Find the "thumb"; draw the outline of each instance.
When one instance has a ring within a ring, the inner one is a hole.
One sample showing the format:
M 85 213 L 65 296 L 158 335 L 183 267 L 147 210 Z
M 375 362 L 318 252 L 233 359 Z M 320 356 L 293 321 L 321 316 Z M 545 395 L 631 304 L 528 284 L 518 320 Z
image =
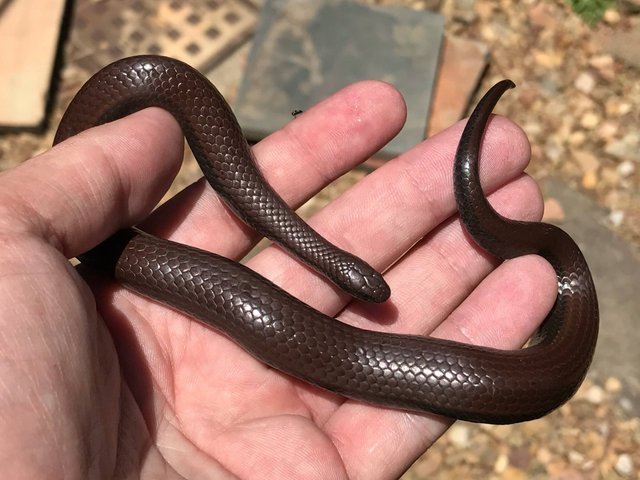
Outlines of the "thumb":
M 170 184 L 180 165 L 183 149 L 182 135 L 176 122 L 167 112 L 153 107 L 108 124 L 93 128 L 0 175 L 0 228 L 8 233 L 26 233 L 42 238 L 67 256 L 72 257 L 94 246 L 118 228 L 135 223 L 146 216 L 154 207 Z

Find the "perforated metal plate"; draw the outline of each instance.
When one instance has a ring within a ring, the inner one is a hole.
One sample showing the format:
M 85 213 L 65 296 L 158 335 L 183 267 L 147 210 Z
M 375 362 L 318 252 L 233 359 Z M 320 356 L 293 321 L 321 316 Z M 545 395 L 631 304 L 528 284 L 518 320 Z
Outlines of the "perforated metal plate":
M 254 31 L 257 21 L 257 9 L 249 0 L 165 0 L 99 1 L 79 0 L 73 26 L 71 58 L 79 66 L 91 72 L 115 60 L 126 56 L 144 53 L 160 54 L 178 58 L 203 71 L 208 70 L 228 54 Z

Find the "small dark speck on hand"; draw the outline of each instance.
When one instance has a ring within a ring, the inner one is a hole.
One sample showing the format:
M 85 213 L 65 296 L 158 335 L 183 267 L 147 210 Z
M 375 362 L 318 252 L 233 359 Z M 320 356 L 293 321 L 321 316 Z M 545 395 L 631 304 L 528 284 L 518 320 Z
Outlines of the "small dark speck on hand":
M 295 119 L 296 117 L 304 112 L 303 110 L 296 109 L 292 111 L 291 114 Z

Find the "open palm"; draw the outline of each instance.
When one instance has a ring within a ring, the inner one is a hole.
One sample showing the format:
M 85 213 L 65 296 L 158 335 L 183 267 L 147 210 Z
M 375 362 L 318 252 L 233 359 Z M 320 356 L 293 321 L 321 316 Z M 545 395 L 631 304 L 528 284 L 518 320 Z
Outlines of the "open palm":
M 241 258 L 256 241 L 255 235 L 234 217 L 205 182 L 198 182 L 148 216 L 176 173 L 182 155 L 182 137 L 176 122 L 163 110 L 149 109 L 86 132 L 0 176 L 1 235 L 0 310 L 0 456 L 9 478 L 220 478 L 373 479 L 396 478 L 447 429 L 451 420 L 364 405 L 305 384 L 259 363 L 223 335 L 179 313 L 141 297 L 86 269 L 72 267 L 66 260 L 94 246 L 118 228 L 141 222 L 143 230 L 233 258 Z M 473 245 L 456 219 L 451 180 L 453 156 L 463 125 L 458 124 L 376 170 L 309 221 L 328 240 L 383 270 L 393 292 L 390 301 L 380 306 L 357 303 L 276 247 L 270 247 L 252 259 L 249 266 L 318 310 L 360 327 L 395 332 L 426 334 L 500 348 L 521 346 L 555 301 L 555 274 L 544 261 L 526 256 L 500 265 Z M 375 152 L 395 134 L 404 120 L 404 104 L 395 90 L 384 83 L 364 82 L 348 87 L 307 112 L 253 148 L 262 172 L 288 203 L 297 206 L 335 178 Z M 503 118 L 493 117 L 485 137 L 481 161 L 482 181 L 493 205 L 507 217 L 537 221 L 543 208 L 535 182 L 521 172 L 529 159 L 529 146 L 521 130 Z

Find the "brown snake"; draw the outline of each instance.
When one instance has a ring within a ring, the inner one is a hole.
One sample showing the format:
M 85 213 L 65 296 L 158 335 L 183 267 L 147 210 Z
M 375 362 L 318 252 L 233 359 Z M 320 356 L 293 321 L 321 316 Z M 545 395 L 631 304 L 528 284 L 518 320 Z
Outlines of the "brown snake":
M 559 228 L 544 223 L 511 221 L 497 214 L 487 202 L 480 185 L 477 164 L 482 135 L 491 112 L 503 92 L 514 84 L 503 80 L 489 91 L 474 110 L 460 139 L 454 169 L 455 195 L 461 218 L 468 232 L 481 247 L 503 259 L 534 253 L 546 258 L 557 272 L 558 295 L 553 308 L 526 349 L 504 351 L 426 337 L 380 333 L 352 327 L 318 312 L 240 264 L 211 253 L 154 237 L 135 229 L 122 230 L 79 258 L 110 274 L 127 287 L 180 310 L 226 333 L 255 357 L 284 372 L 347 397 L 394 408 L 431 412 L 465 420 L 493 423 L 509 423 L 538 418 L 567 401 L 581 384 L 592 358 L 598 331 L 598 307 L 595 289 L 586 261 L 573 240 Z M 387 284 L 369 265 L 329 244 L 294 214 L 270 187 L 255 167 L 251 151 L 229 106 L 213 85 L 191 67 L 171 58 L 143 55 L 116 61 L 93 76 L 82 88 L 69 107 L 59 127 L 54 144 L 83 130 L 153 105 L 166 109 L 177 119 L 209 183 L 245 222 L 292 252 L 352 294 L 364 300 L 383 301 L 390 295 Z

